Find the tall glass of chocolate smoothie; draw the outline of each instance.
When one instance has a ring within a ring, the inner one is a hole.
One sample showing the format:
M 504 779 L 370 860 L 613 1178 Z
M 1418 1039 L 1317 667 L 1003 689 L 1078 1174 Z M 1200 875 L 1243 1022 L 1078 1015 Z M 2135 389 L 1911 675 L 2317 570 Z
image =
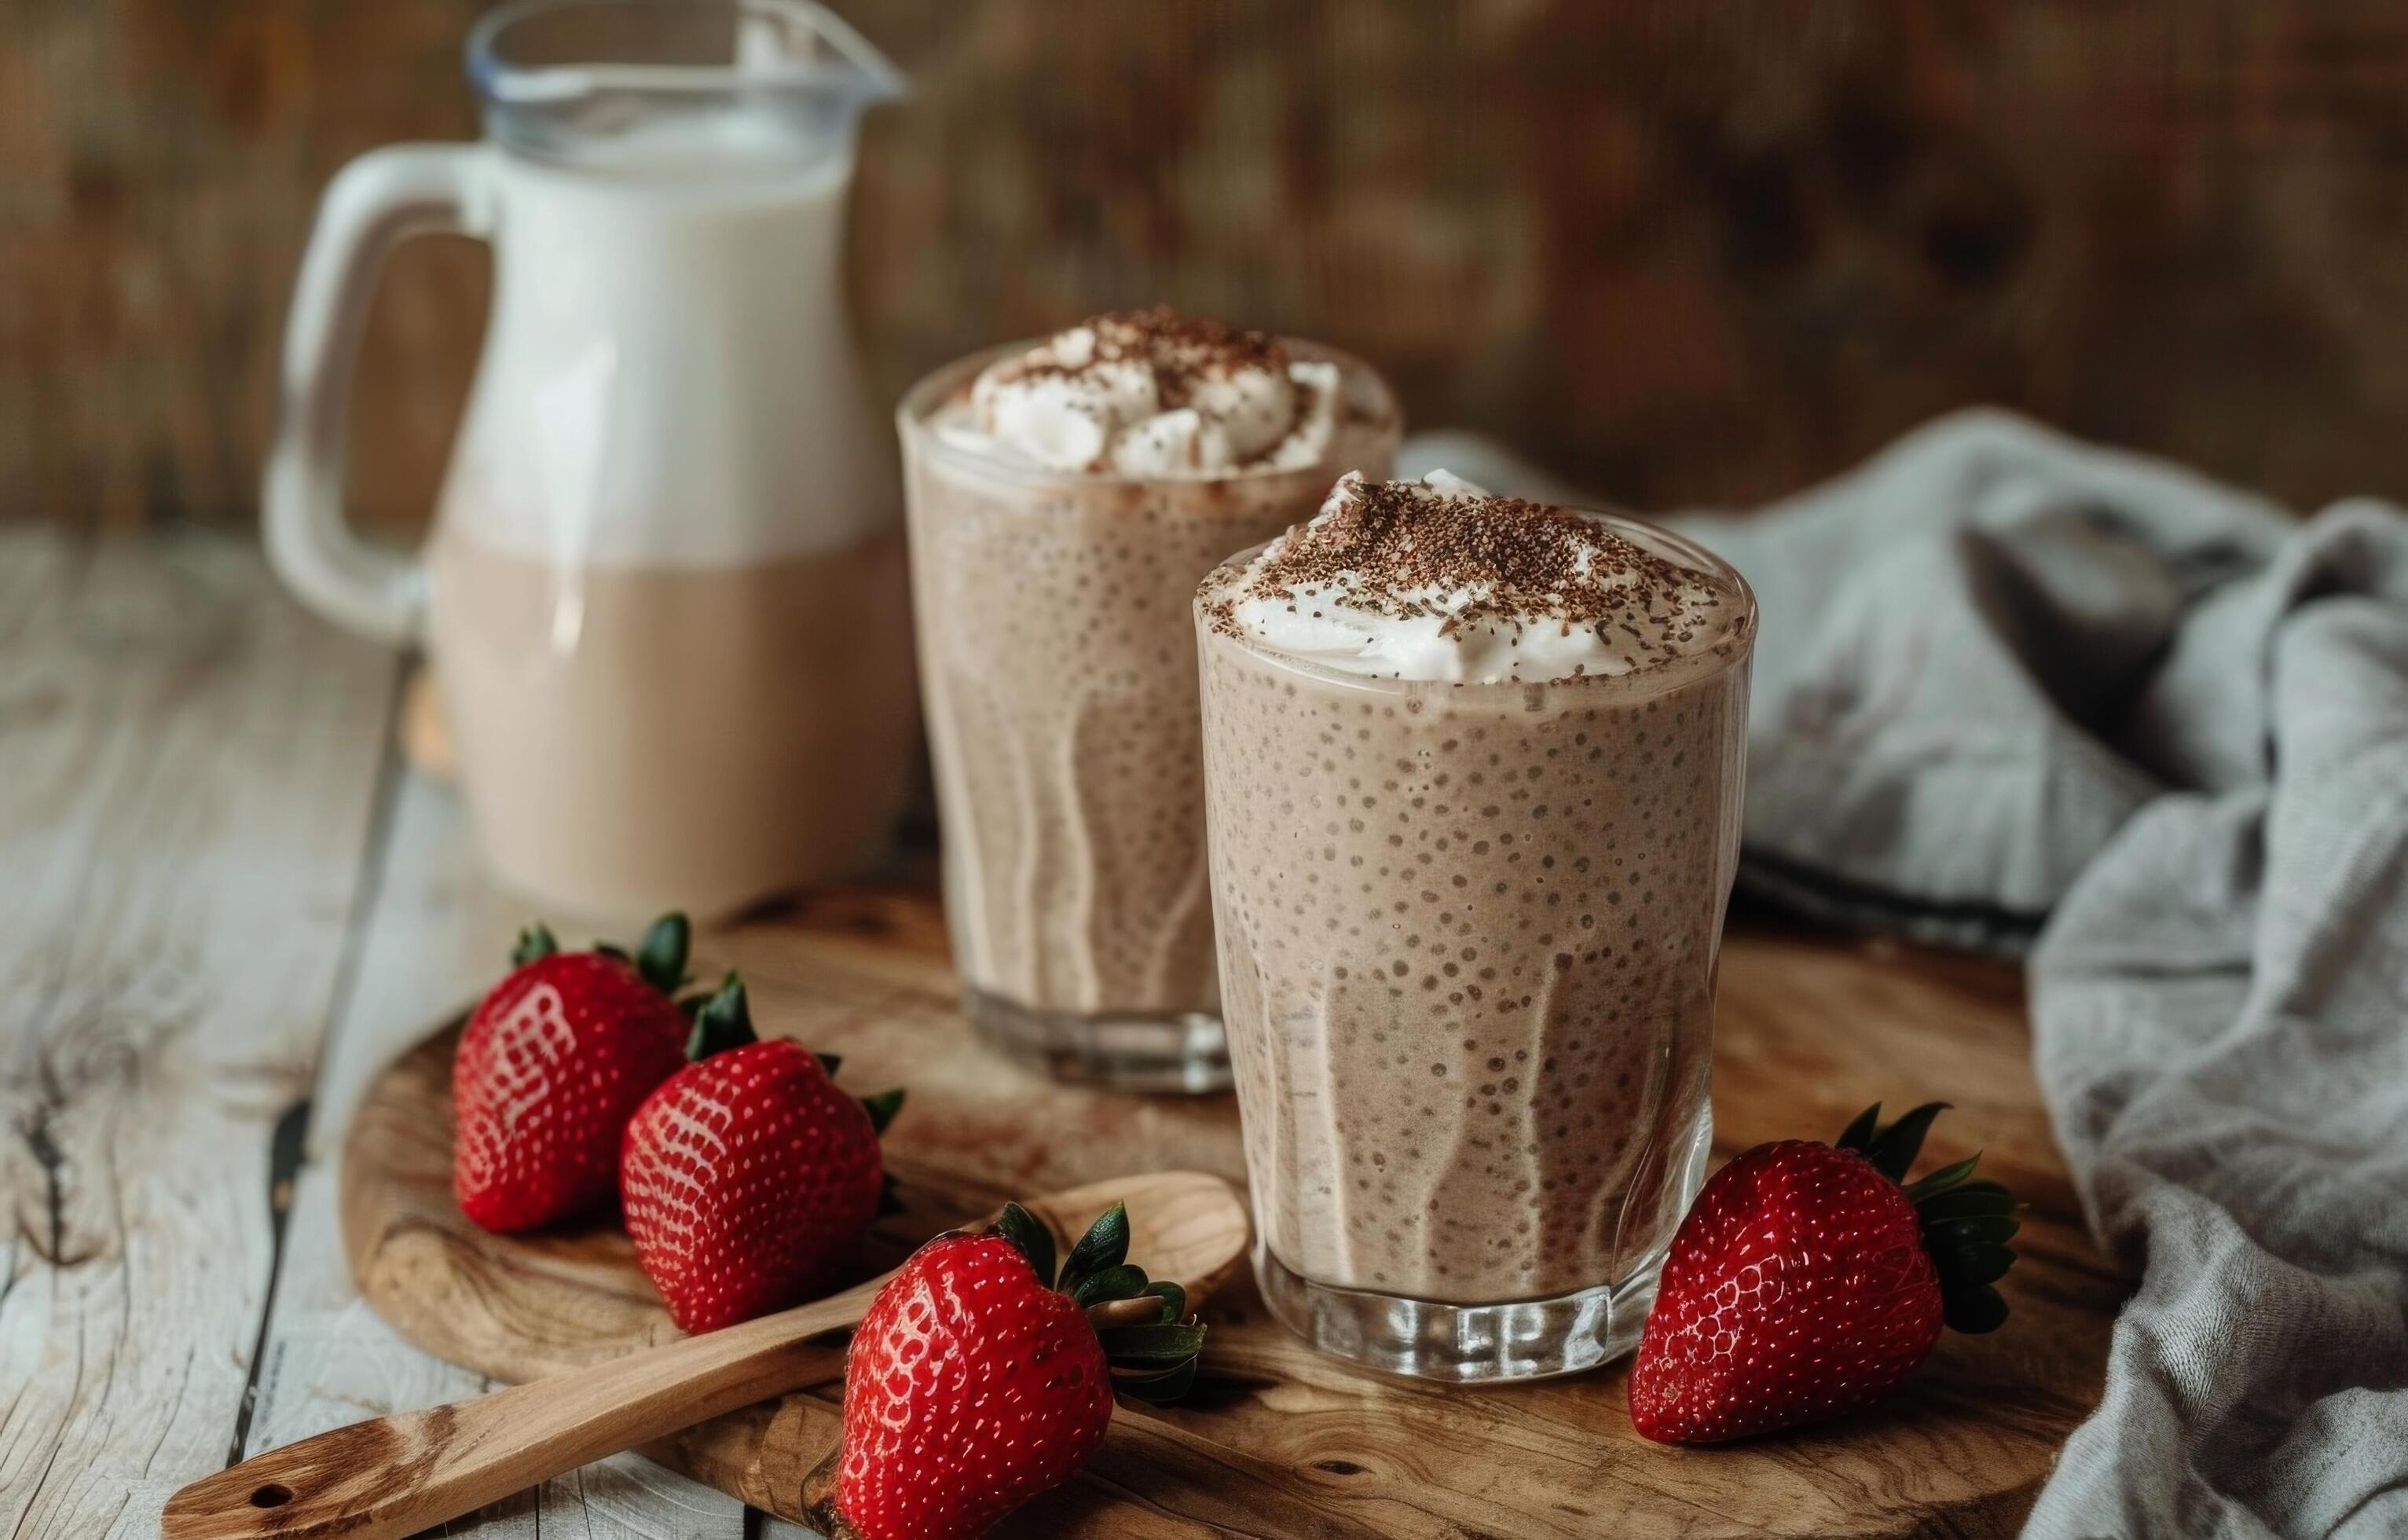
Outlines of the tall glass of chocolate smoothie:
M 1718 943 L 1738 847 L 1754 597 L 1736 572 L 1698 547 L 1637 521 L 1490 497 L 1440 471 L 1420 483 L 1341 479 L 1316 518 L 1215 570 L 1197 594 L 1205 767 L 1224 999 L 1257 1224 L 1256 1274 L 1272 1312 L 1319 1348 L 1394 1373 L 1460 1382 L 1548 1375 L 1593 1367 L 1635 1346 L 1670 1236 L 1701 1180 L 1710 1140 L 1709 1053 Z
M 1386 474 L 1400 425 L 1392 396 L 1371 369 L 1336 352 L 1156 310 L 1102 316 L 1048 339 L 967 358 L 920 382 L 901 404 L 910 545 L 924 703 L 941 822 L 946 910 L 968 1013 L 989 1041 L 1061 1076 L 1132 1089 L 1207 1090 L 1228 1085 L 1208 882 L 1191 601 L 1197 583 L 1219 561 L 1309 515 L 1340 470 Z

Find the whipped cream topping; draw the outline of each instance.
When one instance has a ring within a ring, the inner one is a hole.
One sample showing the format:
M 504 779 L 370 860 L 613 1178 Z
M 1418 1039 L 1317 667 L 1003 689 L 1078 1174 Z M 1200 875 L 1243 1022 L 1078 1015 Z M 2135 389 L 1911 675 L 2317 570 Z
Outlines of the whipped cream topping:
M 1612 524 L 1582 511 L 1492 495 L 1440 469 L 1417 482 L 1369 482 L 1351 471 L 1338 482 L 1316 516 L 1270 542 L 1241 568 L 1226 568 L 1206 583 L 1213 622 L 1275 651 L 1341 671 L 1417 681 L 1467 683 L 1541 682 L 1639 672 L 1705 651 L 1746 633 L 1752 610 L 1729 578 L 1687 564 L 1669 540 L 1656 549 L 1644 526 Z
M 1293 358 L 1275 338 L 1157 309 L 1096 316 L 981 373 L 967 403 L 936 424 L 939 436 L 966 450 L 1059 471 L 1154 478 L 1207 478 L 1311 466 L 1326 453 L 1340 412 L 1340 370 L 1332 363 Z

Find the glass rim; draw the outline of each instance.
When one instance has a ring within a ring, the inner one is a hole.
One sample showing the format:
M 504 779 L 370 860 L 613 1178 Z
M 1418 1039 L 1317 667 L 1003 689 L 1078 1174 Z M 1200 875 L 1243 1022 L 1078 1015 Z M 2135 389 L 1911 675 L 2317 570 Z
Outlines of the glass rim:
M 783 68 L 738 67 L 735 64 L 673 65 L 603 59 L 532 66 L 511 63 L 500 50 L 503 36 L 520 23 L 564 12 L 614 10 L 649 12 L 685 19 L 714 10 L 739 15 L 777 16 L 818 36 L 864 82 L 864 100 L 897 99 L 908 92 L 904 78 L 875 46 L 841 17 L 810 0 L 511 0 L 478 17 L 464 44 L 467 77 L 481 101 L 498 107 L 535 107 L 608 89 L 704 94 L 732 88 L 824 88 L 831 82 L 828 67 L 797 64 Z
M 1259 484 L 1287 477 L 1336 478 L 1346 467 L 1333 468 L 1328 455 L 1304 467 L 1244 469 L 1223 475 L 1137 476 L 1120 473 L 1060 470 L 985 454 L 946 442 L 930 425 L 936 410 L 992 364 L 1031 350 L 1046 338 L 1031 338 L 994 345 L 954 359 L 920 377 L 901 396 L 895 410 L 897 431 L 909 453 L 942 468 L 1015 485 L 1053 488 L 1106 485 L 1196 487 L 1226 483 Z M 1366 384 L 1377 394 L 1375 414 L 1356 425 L 1385 439 L 1391 453 L 1403 435 L 1402 410 L 1393 388 L 1380 370 L 1355 355 L 1330 344 L 1272 334 L 1296 357 L 1339 365 L 1343 394 L 1351 385 Z M 1340 434 L 1332 432 L 1333 451 Z
M 1656 522 L 1626 511 L 1570 504 L 1554 504 L 1684 563 L 1730 588 L 1741 604 L 1744 631 L 1733 640 L 1623 672 L 1567 675 L 1546 680 L 1418 680 L 1354 672 L 1287 652 L 1240 630 L 1226 628 L 1207 602 L 1222 575 L 1248 563 L 1272 541 L 1265 540 L 1223 559 L 1199 585 L 1191 606 L 1200 650 L 1223 643 L 1265 662 L 1321 683 L 1406 699 L 1442 692 L 1451 699 L 1485 697 L 1500 703 L 1555 691 L 1591 691 L 1644 698 L 1719 676 L 1751 662 L 1760 630 L 1760 608 L 1751 584 L 1729 562 L 1707 547 Z

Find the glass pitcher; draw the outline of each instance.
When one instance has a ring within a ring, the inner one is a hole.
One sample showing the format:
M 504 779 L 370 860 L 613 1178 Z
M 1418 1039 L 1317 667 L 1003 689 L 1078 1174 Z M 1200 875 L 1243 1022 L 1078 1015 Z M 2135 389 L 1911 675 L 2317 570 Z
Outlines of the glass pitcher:
M 297 281 L 286 342 L 284 401 L 265 493 L 266 543 L 279 571 L 302 597 L 336 622 L 381 640 L 429 644 L 480 842 L 504 884 L 554 909 L 589 919 L 639 916 L 674 905 L 704 917 L 878 861 L 910 784 L 916 720 L 894 440 L 859 384 L 841 289 L 842 219 L 859 113 L 903 90 L 895 69 L 837 16 L 797 0 L 528 0 L 487 15 L 468 41 L 469 73 L 484 105 L 484 143 L 388 146 L 351 163 L 328 188 Z M 493 243 L 495 279 L 489 331 L 426 548 L 407 557 L 362 542 L 345 525 L 340 498 L 349 375 L 375 268 L 393 244 L 423 230 L 461 230 Z

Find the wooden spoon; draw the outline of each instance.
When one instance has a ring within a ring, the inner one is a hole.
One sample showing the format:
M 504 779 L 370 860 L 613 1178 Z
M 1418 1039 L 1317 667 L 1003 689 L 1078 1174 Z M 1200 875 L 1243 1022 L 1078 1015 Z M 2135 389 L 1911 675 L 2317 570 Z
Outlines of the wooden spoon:
M 478 1398 L 348 1425 L 267 1452 L 183 1488 L 169 1500 L 160 1520 L 163 1540 L 234 1540 L 343 1535 L 349 1540 L 399 1540 L 573 1468 L 796 1388 L 824 1357 L 803 1349 L 811 1339 L 855 1325 L 892 1273 L 822 1301 Z M 1131 1231 L 1129 1257 L 1153 1277 L 1182 1283 L 1192 1304 L 1228 1277 L 1247 1250 L 1250 1230 L 1244 1205 L 1225 1180 L 1199 1173 L 1165 1173 L 1093 1184 L 1026 1202 L 1066 1247 L 1115 1202 L 1126 1202 Z

